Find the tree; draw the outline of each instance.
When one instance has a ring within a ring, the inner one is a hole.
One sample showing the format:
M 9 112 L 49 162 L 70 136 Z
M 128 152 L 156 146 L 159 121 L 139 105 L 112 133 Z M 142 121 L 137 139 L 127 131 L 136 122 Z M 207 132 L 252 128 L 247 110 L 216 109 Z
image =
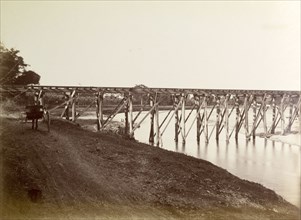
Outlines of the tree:
M 139 94 L 139 90 L 140 91 L 144 89 L 147 89 L 148 87 L 142 84 L 138 84 L 140 85 L 136 85 L 134 86 L 132 91 L 133 93 L 133 103 L 137 104 L 142 103 L 144 104 L 149 103 L 149 98 L 147 94 Z M 169 105 L 173 105 L 173 103 L 172 96 L 169 94 L 158 94 L 158 100 L 155 101 L 160 101 L 160 105 L 164 106 Z
M 29 65 L 24 62 L 23 57 L 22 57 L 17 54 L 21 51 L 13 49 L 7 49 L 1 42 L 0 44 L 0 84 L 3 85 L 18 85 L 37 84 L 39 83 L 40 77 L 38 74 L 31 70 L 27 71 L 26 68 Z

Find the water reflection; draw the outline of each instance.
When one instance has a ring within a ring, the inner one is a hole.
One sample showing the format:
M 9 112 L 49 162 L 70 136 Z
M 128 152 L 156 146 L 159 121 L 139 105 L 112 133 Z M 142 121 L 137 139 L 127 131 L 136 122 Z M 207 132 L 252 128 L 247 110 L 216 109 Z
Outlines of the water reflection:
M 229 164 L 228 163 L 228 158 L 229 146 L 229 142 L 226 142 L 225 155 L 225 163 Z
M 182 153 L 186 154 L 185 153 L 185 145 L 187 144 L 183 143 L 182 144 Z
M 220 150 L 220 147 L 218 139 L 216 142 L 216 151 L 215 158 L 216 156 L 215 161 L 216 164 L 220 164 L 221 163 L 221 159 L 219 154 Z
M 197 158 L 200 158 L 200 143 L 198 141 L 197 146 Z

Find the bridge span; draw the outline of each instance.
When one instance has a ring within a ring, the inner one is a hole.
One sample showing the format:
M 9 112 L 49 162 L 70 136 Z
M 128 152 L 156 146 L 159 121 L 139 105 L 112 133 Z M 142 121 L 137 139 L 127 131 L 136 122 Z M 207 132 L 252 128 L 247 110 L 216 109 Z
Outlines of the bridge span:
M 51 109 L 46 109 L 50 112 L 61 107 L 65 108 L 60 116 L 69 119 L 69 110 L 71 107 L 71 120 L 75 122 L 80 115 L 76 109 L 76 105 L 79 93 L 88 96 L 93 96 L 96 107 L 95 117 L 97 120 L 97 126 L 98 130 L 104 129 L 114 118 L 118 113 L 125 112 L 125 132 L 130 138 L 134 137 L 134 133 L 139 127 L 143 121 L 149 118 L 150 122 L 149 142 L 158 146 L 162 143 L 162 137 L 166 129 L 171 123 L 173 118 L 175 130 L 174 135 L 174 141 L 179 142 L 179 135 L 184 143 L 192 127 L 196 125 L 196 139 L 199 143 L 201 135 L 204 135 L 207 144 L 213 134 L 218 141 L 223 129 L 228 142 L 232 136 L 237 140 L 239 131 L 244 128 L 244 133 L 247 140 L 255 138 L 257 129 L 260 124 L 264 127 L 263 135 L 267 137 L 273 135 L 277 132 L 283 135 L 289 133 L 295 120 L 299 120 L 299 132 L 301 127 L 300 113 L 301 91 L 257 90 L 202 89 L 180 88 L 158 88 L 136 87 L 102 87 L 68 86 L 27 85 L 29 86 L 0 86 L 0 94 L 9 93 L 17 94 L 30 93 L 34 98 L 34 104 L 46 106 L 44 98 L 47 93 L 64 93 L 65 99 L 62 103 Z M 133 118 L 133 96 L 139 94 L 147 94 L 149 101 L 146 105 L 149 107 L 147 113 L 139 119 L 141 113 L 143 108 Z M 121 99 L 111 114 L 104 120 L 103 107 L 104 107 L 103 98 L 105 94 L 120 94 Z M 160 122 L 159 117 L 159 108 L 162 98 L 167 96 L 173 100 L 173 107 L 169 109 L 168 113 L 164 119 Z M 230 128 L 229 119 L 232 113 L 235 114 L 235 123 L 234 127 Z M 188 99 L 193 101 L 193 105 L 189 107 L 190 111 L 188 115 L 184 112 L 187 108 L 186 103 Z M 271 125 L 267 124 L 267 110 L 272 111 Z M 209 132 L 208 125 L 208 120 L 215 120 L 215 125 Z M 187 122 L 189 117 L 193 117 L 192 123 L 188 125 Z M 288 111 L 288 117 L 285 117 L 285 111 Z M 249 120 L 250 116 L 252 113 L 252 120 Z

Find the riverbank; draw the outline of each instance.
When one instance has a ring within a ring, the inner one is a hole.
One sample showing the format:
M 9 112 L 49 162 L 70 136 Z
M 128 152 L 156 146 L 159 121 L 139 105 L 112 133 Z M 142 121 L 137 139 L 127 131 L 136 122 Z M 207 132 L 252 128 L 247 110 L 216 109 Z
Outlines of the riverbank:
M 19 120 L 8 117 L 1 117 L 1 174 L 1 215 L 3 219 L 17 219 L 48 218 L 52 219 L 79 218 L 89 219 L 94 218 L 104 219 L 137 218 L 159 219 L 158 218 L 176 219 L 181 218 L 194 219 L 298 219 L 299 213 L 298 209 L 284 200 L 274 192 L 258 184 L 240 179 L 226 171 L 206 161 L 128 140 L 109 132 L 105 133 L 98 133 L 92 132 L 65 120 L 53 119 L 51 125 L 51 133 L 47 132 L 45 125 L 41 123 L 38 131 L 31 130 L 30 123 L 23 123 Z

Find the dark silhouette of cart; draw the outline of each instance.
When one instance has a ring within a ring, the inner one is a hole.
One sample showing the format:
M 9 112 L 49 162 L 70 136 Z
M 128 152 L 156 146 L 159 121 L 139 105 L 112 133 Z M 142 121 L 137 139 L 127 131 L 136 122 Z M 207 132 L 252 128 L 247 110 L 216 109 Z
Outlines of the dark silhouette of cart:
M 41 105 L 32 105 L 30 106 L 26 106 L 26 120 L 32 120 L 32 129 L 33 129 L 37 130 L 38 126 L 38 121 L 39 119 L 43 119 L 47 124 L 48 131 L 50 131 L 50 123 L 49 112 Z

